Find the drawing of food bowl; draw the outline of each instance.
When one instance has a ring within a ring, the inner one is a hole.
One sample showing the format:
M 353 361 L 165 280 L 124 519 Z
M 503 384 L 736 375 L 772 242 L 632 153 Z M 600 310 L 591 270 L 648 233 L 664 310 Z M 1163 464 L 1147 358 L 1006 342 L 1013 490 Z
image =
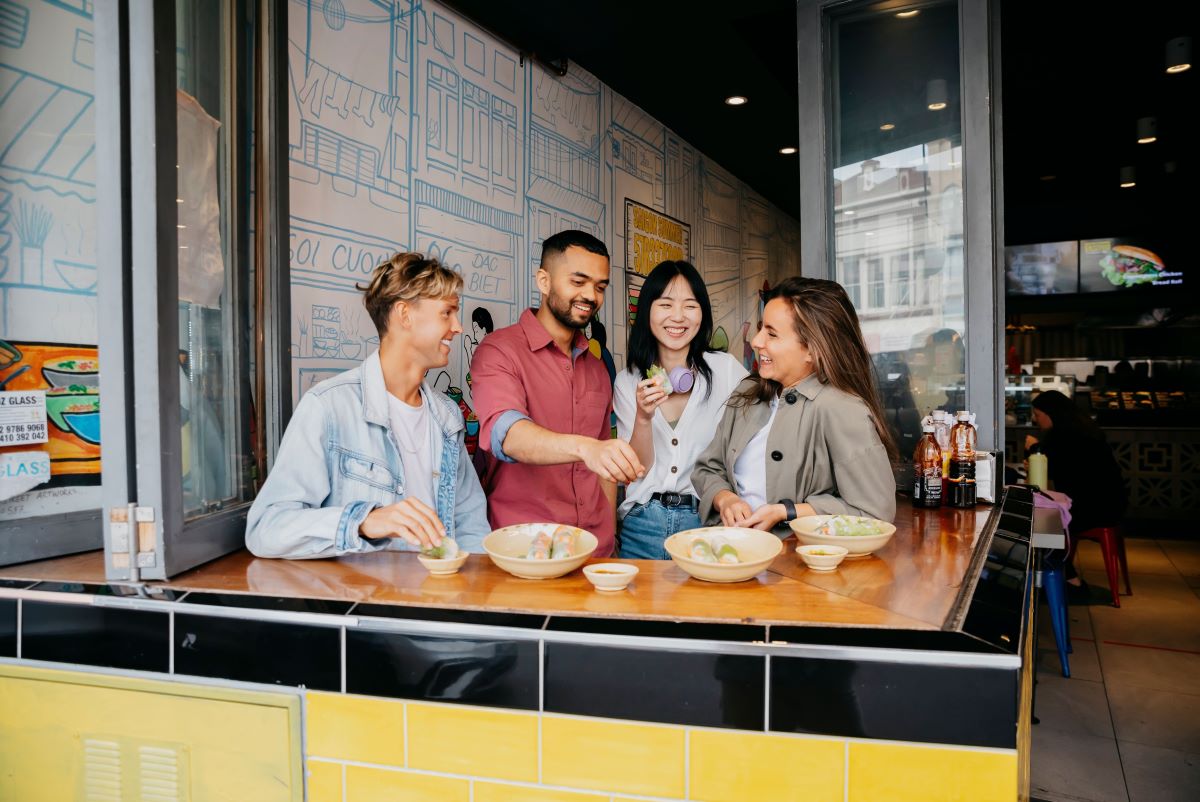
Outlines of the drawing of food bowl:
M 91 386 L 98 386 L 98 361 L 93 359 L 74 357 L 67 357 L 45 361 L 42 369 L 42 373 L 47 382 L 54 388 L 62 388 L 74 385 Z
M 54 267 L 67 286 L 78 291 L 87 292 L 95 289 L 98 275 L 96 265 L 87 264 L 58 259 L 54 259 Z
M 58 387 L 48 390 L 46 396 L 47 416 L 56 427 L 65 432 L 71 433 L 90 444 L 100 444 L 99 392 L 97 387 L 76 384 L 65 387 Z
M 341 343 L 341 353 L 344 358 L 353 360 L 357 360 L 362 352 L 364 343 L 361 339 L 350 339 L 348 335 L 343 335 L 343 339 Z
M 315 357 L 337 357 L 340 346 L 340 340 L 336 338 L 313 337 L 311 341 L 312 343 L 312 355 Z

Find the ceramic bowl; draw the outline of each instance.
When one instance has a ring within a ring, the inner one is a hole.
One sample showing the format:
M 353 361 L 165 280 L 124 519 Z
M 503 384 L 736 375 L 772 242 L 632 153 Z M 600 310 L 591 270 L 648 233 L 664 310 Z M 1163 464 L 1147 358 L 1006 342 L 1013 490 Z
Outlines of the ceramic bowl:
M 848 551 L 845 547 L 833 545 L 797 545 L 796 552 L 810 570 L 821 572 L 833 572 L 841 562 L 847 557 Z
M 591 557 L 598 545 L 596 536 L 586 530 L 576 529 L 575 554 L 569 557 L 543 560 L 529 560 L 525 556 L 537 532 L 547 529 L 552 531 L 560 525 L 552 523 L 530 523 L 507 526 L 492 532 L 483 539 L 483 549 L 496 565 L 512 575 L 526 579 L 542 579 L 557 578 L 577 569 Z
M 584 566 L 583 571 L 584 575 L 597 591 L 615 592 L 625 589 L 639 572 L 638 566 L 625 563 L 597 563 Z
M 772 533 L 753 529 L 730 527 L 706 527 L 679 532 L 667 538 L 664 544 L 666 550 L 677 565 L 694 578 L 710 582 L 731 583 L 749 580 L 766 568 L 782 550 L 782 541 Z M 710 538 L 718 535 L 724 537 L 738 552 L 740 562 L 732 564 L 702 562 L 691 558 L 690 551 L 693 540 L 699 537 Z
M 461 551 L 453 557 L 442 559 L 431 558 L 421 554 L 417 555 L 419 562 L 433 575 L 438 576 L 456 574 L 469 557 L 469 552 Z
M 802 545 L 816 545 L 841 546 L 847 548 L 849 558 L 864 557 L 881 548 L 889 541 L 896 531 L 895 525 L 876 519 L 858 517 L 859 520 L 872 522 L 880 528 L 880 534 L 861 536 L 845 536 L 820 534 L 816 530 L 834 515 L 817 515 L 798 518 L 789 523 Z

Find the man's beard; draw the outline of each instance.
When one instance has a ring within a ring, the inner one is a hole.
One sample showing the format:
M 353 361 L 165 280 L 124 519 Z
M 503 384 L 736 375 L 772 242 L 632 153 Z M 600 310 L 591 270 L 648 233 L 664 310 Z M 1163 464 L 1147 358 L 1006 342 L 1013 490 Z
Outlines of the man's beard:
M 596 310 L 595 306 L 592 307 L 592 313 L 582 321 L 575 320 L 572 315 L 572 302 L 568 302 L 561 307 L 557 305 L 556 299 L 552 296 L 548 296 L 546 300 L 549 309 L 556 320 L 566 327 L 578 330 L 583 330 L 589 325 Z

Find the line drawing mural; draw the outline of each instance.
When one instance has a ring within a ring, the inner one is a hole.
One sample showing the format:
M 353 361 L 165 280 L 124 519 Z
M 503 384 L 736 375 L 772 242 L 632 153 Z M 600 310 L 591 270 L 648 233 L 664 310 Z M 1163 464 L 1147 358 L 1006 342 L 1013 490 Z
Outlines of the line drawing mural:
M 757 326 L 758 292 L 766 281 L 798 270 L 798 224 L 636 106 L 573 63 L 562 78 L 525 59 L 508 45 L 441 4 L 419 0 L 292 0 L 289 7 L 291 255 L 293 315 L 292 355 L 297 397 L 318 381 L 347 368 L 378 345 L 355 286 L 393 251 L 411 248 L 439 258 L 464 276 L 463 341 L 435 381 L 468 411 L 472 402 L 468 367 L 479 338 L 514 322 L 525 308 L 541 302 L 533 279 L 544 239 L 563 228 L 583 229 L 607 242 L 612 258 L 612 284 L 597 320 L 615 369 L 623 367 L 628 326 L 624 218 L 626 199 L 690 226 L 689 255 L 710 285 L 721 343 L 744 359 L 744 331 Z
M 97 339 L 95 185 L 94 61 L 91 2 L 8 2 L 0 3 L 0 343 L 0 381 L 10 389 L 47 389 L 51 440 L 45 447 L 51 459 L 51 483 L 0 503 L 0 520 L 96 508 L 100 502 L 99 396 L 95 372 Z M 71 366 L 69 370 L 43 369 L 55 362 Z

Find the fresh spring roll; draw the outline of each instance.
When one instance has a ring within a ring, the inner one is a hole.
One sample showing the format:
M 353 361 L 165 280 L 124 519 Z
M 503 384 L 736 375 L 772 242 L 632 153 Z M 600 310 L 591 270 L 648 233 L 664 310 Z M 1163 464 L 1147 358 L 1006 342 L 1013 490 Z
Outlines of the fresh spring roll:
M 740 557 L 734 546 L 723 536 L 717 535 L 712 538 L 711 547 L 716 562 L 724 564 L 735 564 L 740 563 Z
M 560 526 L 554 532 L 552 539 L 552 545 L 550 555 L 551 559 L 557 559 L 571 557 L 574 553 L 575 529 L 565 526 Z
M 718 561 L 709 542 L 702 537 L 697 536 L 691 542 L 689 553 L 691 558 L 699 562 L 714 563 Z
M 427 557 L 434 559 L 451 559 L 458 555 L 459 549 L 455 540 L 445 536 L 442 540 L 441 545 L 422 550 L 422 554 Z
M 526 559 L 535 560 L 546 560 L 550 559 L 552 544 L 552 540 L 550 532 L 542 531 L 537 534 L 532 542 L 526 555 Z

